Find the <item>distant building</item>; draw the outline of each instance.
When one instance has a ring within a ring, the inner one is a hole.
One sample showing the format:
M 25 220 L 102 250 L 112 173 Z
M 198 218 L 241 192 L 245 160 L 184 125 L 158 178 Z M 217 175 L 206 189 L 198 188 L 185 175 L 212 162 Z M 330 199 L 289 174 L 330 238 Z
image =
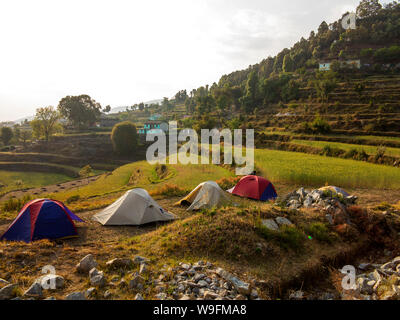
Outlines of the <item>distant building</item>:
M 148 121 L 144 124 L 143 128 L 139 128 L 138 133 L 141 134 L 154 133 L 154 134 L 159 132 L 161 131 L 165 133 L 168 132 L 168 125 L 166 122 L 158 121 Z
M 320 62 L 319 65 L 319 70 L 322 71 L 329 71 L 331 68 L 331 62 Z

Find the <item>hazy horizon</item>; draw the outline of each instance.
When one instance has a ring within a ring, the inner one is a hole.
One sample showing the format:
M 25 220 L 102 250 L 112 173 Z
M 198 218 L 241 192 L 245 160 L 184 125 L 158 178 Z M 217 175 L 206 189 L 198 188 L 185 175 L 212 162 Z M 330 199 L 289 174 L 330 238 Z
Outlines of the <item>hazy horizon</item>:
M 166 97 L 172 97 L 178 90 L 195 88 L 218 81 L 221 76 L 259 62 L 270 55 L 274 56 L 285 47 L 290 47 L 302 37 L 307 37 L 312 30 L 316 30 L 323 20 L 330 23 L 338 19 L 347 11 L 354 11 L 360 0 L 339 0 L 333 3 L 327 0 L 313 0 L 303 1 L 285 0 L 277 2 L 225 0 L 185 1 L 181 0 L 136 2 L 126 1 L 17 1 L 0 3 L 0 27 L 3 32 L 0 36 L 2 47 L 0 54 L 0 121 L 12 121 L 34 114 L 36 108 L 50 105 L 57 106 L 60 99 L 67 95 L 88 94 L 104 106 L 118 107 Z

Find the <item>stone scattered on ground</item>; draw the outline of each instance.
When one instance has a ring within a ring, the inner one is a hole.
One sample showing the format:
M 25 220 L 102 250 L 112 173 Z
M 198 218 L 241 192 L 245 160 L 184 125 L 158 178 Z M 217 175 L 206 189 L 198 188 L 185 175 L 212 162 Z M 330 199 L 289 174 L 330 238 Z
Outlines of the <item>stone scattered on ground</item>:
M 333 225 L 348 223 L 349 219 L 347 212 L 347 207 L 356 203 L 358 197 L 351 195 L 347 195 L 344 190 L 343 193 L 326 190 L 325 191 L 320 189 L 308 190 L 301 188 L 288 194 L 283 200 L 284 204 L 291 210 L 297 210 L 303 207 L 306 208 L 315 208 L 324 210 L 326 213 L 326 217 L 329 223 Z
M 362 273 L 357 275 L 356 280 L 356 290 L 360 295 L 361 299 L 366 300 L 400 300 L 400 257 L 397 257 L 392 260 L 382 265 L 378 264 L 364 263 L 360 264 L 358 268 Z
M 0 300 L 8 300 L 13 298 L 14 296 L 15 291 L 18 286 L 15 284 L 9 284 L 0 289 Z
M 89 277 L 91 285 L 95 287 L 101 287 L 105 286 L 106 282 L 106 280 L 103 272 L 98 270 L 97 268 L 92 268 L 89 273 Z
M 30 297 L 41 298 L 43 295 L 42 284 L 36 281 L 24 292 L 24 296 L 26 297 Z
M 270 219 L 262 220 L 262 224 L 268 229 L 272 231 L 280 231 L 280 228 L 283 226 L 292 226 L 293 224 L 291 221 L 286 218 L 282 217 L 278 217 L 275 219 Z
M 83 258 L 77 265 L 76 268 L 78 272 L 87 274 L 94 268 L 98 266 L 98 265 L 94 258 L 92 254 L 89 254 Z
M 82 292 L 75 292 L 68 294 L 65 298 L 65 300 L 86 300 L 85 294 Z

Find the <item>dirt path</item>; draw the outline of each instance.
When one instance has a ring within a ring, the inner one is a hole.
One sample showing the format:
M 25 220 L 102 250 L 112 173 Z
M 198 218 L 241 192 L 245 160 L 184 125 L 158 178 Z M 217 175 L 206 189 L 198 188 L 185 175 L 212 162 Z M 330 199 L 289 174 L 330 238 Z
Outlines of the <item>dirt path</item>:
M 77 188 L 88 185 L 88 184 L 97 180 L 101 175 L 92 177 L 70 181 L 63 183 L 57 184 L 41 187 L 27 189 L 12 191 L 0 197 L 0 202 L 5 201 L 13 197 L 18 198 L 22 197 L 26 195 L 30 195 L 33 197 L 40 194 L 47 193 L 51 194 L 52 193 L 56 193 Z

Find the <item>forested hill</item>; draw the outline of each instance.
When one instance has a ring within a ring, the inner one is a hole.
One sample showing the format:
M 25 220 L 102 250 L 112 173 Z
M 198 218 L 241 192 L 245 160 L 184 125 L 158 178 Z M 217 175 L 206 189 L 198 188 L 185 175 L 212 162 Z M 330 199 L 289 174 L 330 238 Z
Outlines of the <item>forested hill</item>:
M 378 0 L 362 0 L 357 8 L 356 29 L 344 29 L 341 20 L 349 14 L 344 12 L 340 19 L 330 24 L 322 22 L 317 31 L 312 31 L 307 39 L 302 38 L 289 49 L 285 48 L 276 57 L 269 57 L 257 64 L 250 66 L 246 69 L 222 76 L 218 83 L 197 88 L 188 93 L 184 90 L 177 93 L 173 102 L 165 98 L 163 104 L 164 109 L 172 111 L 176 106 L 183 105 L 187 112 L 194 115 L 197 120 L 217 113 L 224 118 L 229 118 L 238 113 L 246 115 L 265 110 L 270 110 L 272 106 L 281 103 L 285 104 L 299 99 L 299 93 L 304 88 L 313 87 L 321 102 L 328 100 L 338 81 L 343 81 L 347 78 L 362 77 L 375 74 L 399 73 L 400 53 L 400 4 L 396 1 L 382 6 Z M 331 70 L 327 72 L 319 72 L 319 63 L 327 61 L 331 64 Z M 361 67 L 355 71 L 344 63 L 352 60 L 360 61 Z
M 269 57 L 245 70 L 238 71 L 222 76 L 218 84 L 219 86 L 230 85 L 241 85 L 247 79 L 250 72 L 255 70 L 260 78 L 267 78 L 272 75 L 282 72 L 302 72 L 306 69 L 317 68 L 320 60 L 358 59 L 362 58 L 365 63 L 375 63 L 378 69 L 380 63 L 387 63 L 400 62 L 400 50 L 394 48 L 385 50 L 381 48 L 389 48 L 400 44 L 400 4 L 396 1 L 383 6 L 377 1 L 371 1 L 362 1 L 357 9 L 356 29 L 343 29 L 342 20 L 349 13 L 344 13 L 340 19 L 328 25 L 325 21 L 320 24 L 317 32 L 312 31 L 307 39 L 301 38 L 291 49 L 285 48 L 276 57 Z

